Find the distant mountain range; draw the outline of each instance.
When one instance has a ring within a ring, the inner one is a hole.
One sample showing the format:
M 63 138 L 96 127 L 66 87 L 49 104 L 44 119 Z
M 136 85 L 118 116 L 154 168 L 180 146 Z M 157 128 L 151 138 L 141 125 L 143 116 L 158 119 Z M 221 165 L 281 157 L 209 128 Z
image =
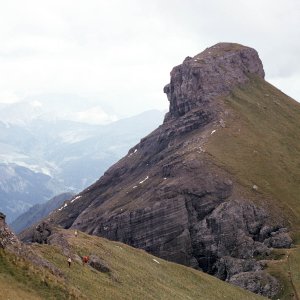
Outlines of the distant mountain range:
M 0 208 L 7 216 L 9 223 L 32 205 L 43 202 L 60 193 L 68 191 L 77 192 L 94 182 L 109 166 L 115 162 L 146 134 L 162 123 L 164 113 L 154 110 L 145 112 L 139 115 L 114 122 L 107 125 L 93 125 L 77 122 L 61 120 L 45 120 L 40 116 L 27 121 L 9 123 L 0 121 L 0 170 L 1 174 L 0 187 L 0 193 L 1 197 Z M 13 112 L 9 112 L 7 106 L 3 108 L 8 115 L 12 115 L 17 109 L 14 103 Z M 0 108 L 0 116 L 4 114 Z
M 15 164 L 6 164 L 0 163 L 0 204 L 1 210 L 7 213 L 10 221 L 21 213 L 27 210 L 32 204 L 46 201 L 55 194 L 59 193 L 65 189 L 61 184 L 50 176 L 40 172 L 35 172 L 28 168 Z
M 29 208 L 26 212 L 22 214 L 10 224 L 10 227 L 17 233 L 34 224 L 40 220 L 45 217 L 51 212 L 56 209 L 63 204 L 64 201 L 71 199 L 71 197 L 75 195 L 72 193 L 63 193 L 61 194 L 56 196 L 44 203 L 40 203 L 33 206 Z

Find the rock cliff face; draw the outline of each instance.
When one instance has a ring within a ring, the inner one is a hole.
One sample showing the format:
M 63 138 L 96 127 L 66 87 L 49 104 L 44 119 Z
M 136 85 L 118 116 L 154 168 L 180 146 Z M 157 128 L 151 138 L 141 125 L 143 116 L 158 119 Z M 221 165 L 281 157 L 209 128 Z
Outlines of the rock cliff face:
M 222 279 L 233 282 L 247 288 L 247 279 L 261 278 L 265 285 L 258 284 L 249 286 L 252 291 L 272 297 L 277 293 L 279 286 L 276 279 L 266 274 L 253 258 L 268 255 L 271 247 L 290 247 L 292 241 L 283 225 L 283 219 L 272 219 L 264 205 L 258 206 L 250 199 L 263 200 L 255 190 L 250 191 L 239 183 L 233 175 L 215 163 L 205 149 L 205 145 L 217 129 L 225 127 L 231 112 L 225 106 L 222 99 L 236 87 L 248 82 L 254 77 L 263 81 L 264 75 L 263 67 L 256 51 L 250 48 L 235 44 L 219 44 L 192 58 L 186 58 L 182 64 L 174 68 L 171 73 L 171 82 L 164 89 L 170 102 L 170 110 L 161 126 L 129 151 L 128 155 L 113 166 L 98 181 L 51 215 L 49 221 L 67 227 L 77 228 L 89 233 L 124 242 L 133 246 L 144 249 L 160 257 L 186 265 L 201 269 Z M 259 270 L 260 276 L 252 275 Z
M 5 221 L 6 216 L 2 213 L 0 211 L 0 248 L 4 249 L 7 248 L 12 248 L 12 249 L 16 248 L 20 248 L 21 243 L 20 242 L 14 233 L 10 231 Z
M 220 43 L 208 49 L 192 58 L 188 56 L 182 64 L 174 68 L 171 73 L 171 82 L 165 86 L 164 91 L 167 95 L 170 102 L 170 110 L 166 117 L 166 120 L 182 116 L 194 109 L 209 109 L 211 102 L 215 100 L 215 97 L 225 92 L 232 90 L 236 85 L 246 83 L 249 79 L 250 74 L 259 75 L 262 79 L 265 75 L 261 61 L 257 53 L 254 49 L 235 44 L 225 43 Z M 212 114 L 214 111 L 210 111 Z

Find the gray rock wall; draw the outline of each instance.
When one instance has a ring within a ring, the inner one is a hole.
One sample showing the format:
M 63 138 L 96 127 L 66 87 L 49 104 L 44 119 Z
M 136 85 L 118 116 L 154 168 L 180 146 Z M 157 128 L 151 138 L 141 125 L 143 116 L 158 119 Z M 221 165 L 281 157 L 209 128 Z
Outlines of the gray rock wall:
M 181 65 L 174 67 L 171 73 L 171 80 L 169 84 L 165 86 L 164 91 L 167 94 L 170 105 L 169 113 L 167 114 L 166 121 L 172 118 L 177 118 L 196 108 L 203 107 L 216 96 L 229 91 L 237 85 L 249 81 L 249 74 L 257 75 L 263 78 L 265 74 L 262 63 L 256 50 L 236 44 L 232 44 L 220 43 L 191 58 L 187 57 Z

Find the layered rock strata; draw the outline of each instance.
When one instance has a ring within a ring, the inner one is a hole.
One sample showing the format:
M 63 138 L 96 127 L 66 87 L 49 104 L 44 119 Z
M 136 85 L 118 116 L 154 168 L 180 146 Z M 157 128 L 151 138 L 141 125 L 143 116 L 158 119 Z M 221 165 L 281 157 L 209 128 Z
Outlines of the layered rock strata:
M 177 118 L 182 116 L 194 109 L 208 110 L 211 103 L 216 97 L 233 89 L 236 85 L 245 83 L 250 80 L 248 76 L 252 74 L 264 78 L 265 74 L 262 64 L 257 52 L 254 49 L 236 44 L 225 43 L 221 43 L 212 47 L 193 57 L 187 57 L 181 65 L 174 67 L 171 73 L 171 80 L 169 84 L 165 86 L 164 91 L 167 94 L 170 105 L 169 113 L 166 116 L 165 120 L 167 121 L 172 118 Z M 209 111 L 212 113 L 215 111 Z

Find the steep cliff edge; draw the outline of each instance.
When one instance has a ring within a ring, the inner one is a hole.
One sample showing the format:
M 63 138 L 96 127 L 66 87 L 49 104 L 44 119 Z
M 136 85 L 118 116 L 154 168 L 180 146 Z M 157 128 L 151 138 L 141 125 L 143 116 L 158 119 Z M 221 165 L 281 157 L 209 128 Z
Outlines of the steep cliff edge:
M 260 162 L 273 156 L 271 143 L 279 137 L 270 133 L 270 128 L 278 126 L 272 123 L 265 124 L 271 114 L 275 114 L 274 123 L 282 117 L 280 110 L 267 114 L 262 101 L 269 101 L 271 105 L 285 107 L 284 114 L 288 114 L 291 122 L 296 124 L 300 106 L 265 81 L 263 66 L 255 50 L 241 45 L 220 43 L 191 58 L 186 58 L 183 63 L 172 70 L 171 81 L 164 89 L 170 102 L 170 110 L 161 126 L 129 151 L 128 155 L 113 166 L 94 184 L 67 203 L 51 215 L 48 221 L 67 227 L 77 228 L 91 234 L 102 236 L 144 249 L 157 256 L 186 265 L 201 269 L 220 278 L 240 285 L 265 296 L 274 296 L 279 290 L 279 282 L 262 270 L 263 266 L 256 258 L 268 256 L 272 247 L 291 247 L 292 241 L 285 227 L 295 224 L 288 209 L 293 198 L 287 189 L 285 202 L 272 192 L 272 187 L 259 180 L 259 185 L 254 179 L 261 176 Z M 282 153 L 280 168 L 282 175 L 288 175 L 289 158 Z M 297 169 L 284 187 L 295 186 L 300 178 Z M 290 134 L 299 138 L 299 126 L 289 126 Z M 300 153 L 299 139 L 293 139 L 295 153 Z M 235 163 L 235 157 L 242 163 L 246 158 L 249 169 Z M 255 126 L 260 122 L 266 125 L 259 132 Z M 251 144 L 258 140 L 263 142 L 258 149 Z M 279 131 L 280 139 L 287 136 L 287 132 Z M 251 163 L 251 153 L 255 157 L 255 163 Z M 249 106 L 248 98 L 255 103 Z M 247 112 L 248 106 L 254 117 Z M 249 284 L 255 278 L 256 284 Z M 281 201 L 282 208 L 276 205 Z M 298 162 L 295 155 L 293 162 Z
M 167 95 L 170 103 L 170 109 L 165 119 L 166 121 L 172 118 L 180 117 L 194 109 L 205 109 L 211 113 L 215 113 L 215 109 L 210 106 L 217 103 L 215 97 L 231 90 L 239 84 L 243 84 L 249 81 L 249 75 L 253 74 L 263 78 L 265 75 L 261 61 L 257 53 L 254 49 L 237 44 L 225 43 L 220 43 L 206 50 L 192 58 L 188 56 L 181 65 L 174 67 L 171 73 L 171 83 L 165 86 L 164 91 Z

